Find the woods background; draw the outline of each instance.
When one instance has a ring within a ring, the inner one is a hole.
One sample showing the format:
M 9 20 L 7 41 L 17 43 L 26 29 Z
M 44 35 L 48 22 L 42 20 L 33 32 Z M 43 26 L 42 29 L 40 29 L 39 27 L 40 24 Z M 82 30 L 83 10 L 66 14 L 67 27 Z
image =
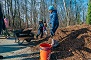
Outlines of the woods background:
M 57 10 L 59 18 L 60 26 L 61 27 L 69 26 L 70 25 L 81 24 L 83 22 L 85 23 L 86 20 L 87 10 L 88 1 L 84 0 L 0 0 L 0 4 L 2 5 L 3 14 L 8 18 L 10 25 L 9 23 L 10 28 L 17 29 L 26 28 L 30 27 L 36 29 L 37 29 L 38 25 L 38 21 L 41 19 L 43 19 L 43 21 L 49 22 L 49 15 L 48 8 L 50 5 L 54 5 Z

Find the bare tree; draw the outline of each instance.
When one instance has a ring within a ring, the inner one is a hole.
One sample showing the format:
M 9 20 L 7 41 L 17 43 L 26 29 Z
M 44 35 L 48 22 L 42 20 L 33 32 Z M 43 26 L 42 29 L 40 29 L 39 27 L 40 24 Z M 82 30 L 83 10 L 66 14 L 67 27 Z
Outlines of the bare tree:
M 2 0 L 2 1 L 0 0 L 0 4 L 1 2 L 3 9 L 2 7 L 5 16 L 7 16 L 9 20 L 10 26 L 10 27 L 15 28 L 22 28 L 22 26 L 26 25 L 26 27 L 32 27 L 36 29 L 38 24 L 38 20 L 41 19 L 42 19 L 47 22 L 49 22 L 49 15 L 48 8 L 50 5 L 54 5 L 56 8 L 58 13 L 60 25 L 60 27 L 63 26 L 67 26 L 71 25 L 78 24 L 78 21 L 82 20 L 85 21 L 86 19 L 86 7 L 83 3 L 85 2 L 82 0 L 47 0 L 49 1 L 45 0 Z
M 68 12 L 67 12 L 65 0 L 63 0 L 65 12 L 66 12 L 66 16 L 67 22 L 67 26 L 69 26 L 69 21 Z

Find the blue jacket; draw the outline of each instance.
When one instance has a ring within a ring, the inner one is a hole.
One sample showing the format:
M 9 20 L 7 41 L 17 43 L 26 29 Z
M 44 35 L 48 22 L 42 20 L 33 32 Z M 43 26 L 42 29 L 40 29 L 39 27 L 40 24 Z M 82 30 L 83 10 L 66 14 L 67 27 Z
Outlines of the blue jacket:
M 59 24 L 57 12 L 57 10 L 53 10 L 53 11 L 50 15 L 50 24 L 55 25 L 55 24 Z
M 39 23 L 39 30 L 43 30 L 44 24 L 43 23 Z

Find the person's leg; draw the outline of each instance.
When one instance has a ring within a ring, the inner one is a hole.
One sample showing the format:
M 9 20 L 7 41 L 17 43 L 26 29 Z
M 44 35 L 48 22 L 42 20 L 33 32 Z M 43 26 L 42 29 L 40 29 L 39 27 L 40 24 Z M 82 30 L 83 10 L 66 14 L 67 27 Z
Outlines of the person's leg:
M 1 36 L 2 29 L 0 29 L 0 34 Z
M 57 25 L 55 25 L 53 32 L 55 33 L 59 25 L 58 23 Z
M 38 33 L 36 37 L 37 39 L 40 34 L 41 33 L 39 29 L 38 28 Z
M 52 37 L 54 34 L 53 29 L 53 27 L 50 32 Z
M 10 36 L 10 34 L 8 32 L 7 28 L 5 29 L 6 35 Z
M 41 30 L 41 39 L 43 36 L 43 30 Z
M 45 30 L 45 34 L 47 35 L 47 30 Z
M 0 26 L 0 36 L 2 32 L 2 26 Z
M 51 44 L 53 48 L 57 47 L 59 45 L 59 41 L 55 40 L 52 38 L 52 43 Z M 56 31 L 59 25 L 59 24 L 55 25 L 54 26 L 53 31 L 54 35 Z
M 54 36 L 54 31 L 55 25 L 52 24 L 52 27 L 50 31 L 52 36 Z
M 8 31 L 6 27 L 5 30 L 4 34 L 6 38 L 10 38 L 10 33 L 9 35 Z

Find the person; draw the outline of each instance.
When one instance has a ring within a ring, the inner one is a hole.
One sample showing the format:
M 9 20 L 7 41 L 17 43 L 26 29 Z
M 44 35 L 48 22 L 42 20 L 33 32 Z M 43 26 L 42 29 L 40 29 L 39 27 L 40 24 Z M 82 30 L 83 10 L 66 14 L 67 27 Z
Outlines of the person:
M 3 16 L 1 5 L 0 3 L 0 36 L 3 29 L 4 31 L 5 29 L 5 25 L 4 21 Z
M 4 21 L 6 28 L 9 28 L 9 23 L 8 19 L 4 16 Z
M 45 21 L 44 24 L 43 31 L 46 35 L 47 37 L 47 23 Z
M 56 11 L 53 6 L 49 6 L 50 18 L 51 30 L 52 31 L 50 31 L 52 36 L 54 36 L 57 29 L 59 25 L 58 17 L 57 13 L 57 9 Z
M 3 12 L 2 14 L 1 3 L 0 5 L 0 36 L 3 28 L 3 30 L 5 30 L 5 26 L 3 18 Z M 0 59 L 3 59 L 3 57 L 4 56 L 0 55 Z
M 43 36 L 43 26 L 44 28 L 43 20 L 40 20 L 39 22 L 38 33 L 36 37 L 37 39 L 40 34 L 42 36 L 40 38 L 44 37 Z
M 8 32 L 7 28 L 9 28 L 9 23 L 8 19 L 4 16 L 4 20 L 5 26 L 5 34 L 6 36 L 10 36 L 10 34 Z
M 54 36 L 57 29 L 59 25 L 58 17 L 57 10 L 53 7 L 55 6 L 49 6 L 48 11 L 49 9 L 50 17 L 50 23 L 49 23 L 51 26 L 50 33 L 52 38 Z M 59 42 L 57 40 L 53 39 L 52 39 L 52 43 L 50 44 L 54 47 L 55 46 L 55 47 L 59 44 L 55 42 Z M 55 44 L 56 44 L 57 45 L 55 45 Z

